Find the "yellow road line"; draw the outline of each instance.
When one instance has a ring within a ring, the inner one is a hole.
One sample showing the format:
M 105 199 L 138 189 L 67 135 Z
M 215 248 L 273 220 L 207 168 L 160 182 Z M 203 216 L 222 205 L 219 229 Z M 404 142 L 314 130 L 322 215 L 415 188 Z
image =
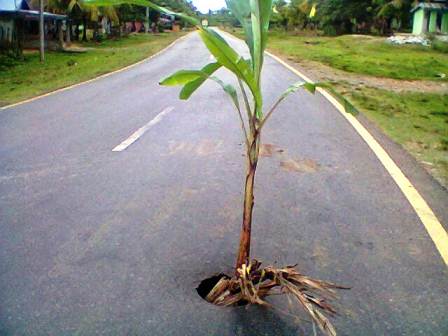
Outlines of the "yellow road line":
M 98 80 L 132 68 L 141 64 L 158 56 L 166 51 L 172 47 L 179 42 L 186 38 L 194 32 L 190 32 L 174 41 L 166 47 L 158 52 L 142 60 L 127 66 L 119 69 L 99 76 L 92 79 L 75 84 L 55 90 L 51 92 L 44 94 L 28 99 L 9 105 L 1 107 L 0 106 L 0 110 L 5 110 L 17 106 L 37 100 L 48 96 L 68 90 L 75 88 L 79 86 L 93 82 Z
M 410 181 L 404 174 L 390 156 L 360 122 L 352 115 L 346 112 L 343 106 L 330 94 L 322 88 L 316 89 L 337 109 L 352 126 L 375 154 L 384 167 L 393 179 L 409 202 L 425 227 L 428 233 L 445 263 L 448 267 L 448 234 L 432 210 L 424 199 Z M 312 82 L 309 78 L 278 57 L 270 53 L 266 53 L 271 57 L 307 82 Z

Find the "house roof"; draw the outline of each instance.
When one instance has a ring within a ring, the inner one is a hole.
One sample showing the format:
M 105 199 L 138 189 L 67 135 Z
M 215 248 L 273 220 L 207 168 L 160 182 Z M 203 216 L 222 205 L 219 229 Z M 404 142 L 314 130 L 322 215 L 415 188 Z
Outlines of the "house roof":
M 16 16 L 23 18 L 26 20 L 38 20 L 39 18 L 39 11 L 29 10 L 19 10 L 15 12 Z M 67 19 L 67 15 L 63 15 L 55 14 L 47 12 L 44 12 L 44 19 L 47 20 L 65 20 Z M 0 9 L 0 17 L 2 13 Z
M 38 19 L 39 15 L 39 11 L 31 10 L 26 0 L 0 0 L 0 16 L 16 17 L 20 17 L 26 20 L 34 20 Z M 52 13 L 44 12 L 44 16 L 46 20 L 65 20 L 68 16 L 54 14 Z
M 436 1 L 432 2 L 421 2 L 414 7 L 411 11 L 412 12 L 413 12 L 419 9 L 426 9 L 438 11 L 448 11 L 448 2 L 446 1 Z

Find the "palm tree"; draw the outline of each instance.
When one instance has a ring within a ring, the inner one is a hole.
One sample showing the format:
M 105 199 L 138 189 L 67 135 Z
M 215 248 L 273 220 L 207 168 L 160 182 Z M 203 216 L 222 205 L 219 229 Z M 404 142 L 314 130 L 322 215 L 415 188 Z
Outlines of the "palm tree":
M 80 10 L 82 14 L 83 28 L 84 26 L 83 32 L 82 41 L 87 42 L 87 25 L 88 21 L 94 22 L 95 26 L 94 25 L 95 33 L 99 32 L 98 31 L 98 20 L 100 16 L 105 16 L 113 22 L 117 23 L 119 20 L 117 12 L 114 6 L 98 6 L 93 4 L 87 3 L 81 0 L 70 0 L 66 7 L 66 13 L 68 14 L 73 13 L 74 10 Z M 59 1 L 57 0 L 51 0 L 54 1 Z
M 376 9 L 375 18 L 379 24 L 380 32 L 383 36 L 385 34 L 387 29 L 390 29 L 392 20 L 396 19 L 400 25 L 402 20 L 402 19 L 406 19 L 409 14 L 410 9 L 412 1 L 410 0 L 375 0 L 374 3 L 376 5 Z

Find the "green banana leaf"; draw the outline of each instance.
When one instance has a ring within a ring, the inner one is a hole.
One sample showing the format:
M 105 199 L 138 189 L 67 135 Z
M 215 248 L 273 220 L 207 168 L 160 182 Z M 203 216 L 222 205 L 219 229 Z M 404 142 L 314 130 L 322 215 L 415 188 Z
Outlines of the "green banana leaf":
M 249 0 L 245 1 L 237 0 L 226 0 L 226 4 L 233 14 L 241 24 L 245 32 L 246 42 L 251 53 L 252 65 L 255 77 L 256 83 L 259 83 L 260 75 L 264 59 L 264 53 L 267 43 L 269 25 L 272 9 L 272 0 Z
M 219 84 L 228 95 L 229 95 L 240 114 L 241 112 L 237 92 L 235 88 L 231 84 L 226 84 L 221 80 L 214 76 L 210 75 L 218 69 L 221 66 L 217 63 L 210 63 L 201 70 L 181 70 L 169 76 L 162 80 L 159 84 L 166 86 L 171 86 L 184 85 L 184 88 L 180 95 L 181 99 L 188 99 L 196 88 L 200 86 L 202 83 L 208 79 L 212 80 Z
M 180 93 L 180 99 L 185 100 L 189 99 L 194 92 L 205 82 L 207 78 L 201 77 L 184 85 L 184 86 Z M 220 68 L 222 68 L 220 64 L 216 62 L 217 63 L 211 63 L 202 68 L 201 71 L 209 76 L 210 76 Z
M 208 75 L 203 72 L 199 70 L 180 70 L 175 73 L 169 76 L 162 80 L 159 84 L 162 85 L 167 86 L 171 86 L 184 85 L 203 77 Z

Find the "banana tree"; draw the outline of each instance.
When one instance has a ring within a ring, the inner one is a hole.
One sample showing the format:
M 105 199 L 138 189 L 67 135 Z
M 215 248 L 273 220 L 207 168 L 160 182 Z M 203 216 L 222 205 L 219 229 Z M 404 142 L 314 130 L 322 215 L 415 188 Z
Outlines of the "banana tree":
M 95 26 L 95 33 L 98 33 L 98 20 L 100 15 L 107 17 L 111 22 L 118 24 L 119 20 L 117 12 L 113 4 L 107 5 L 97 5 L 94 1 L 72 0 L 68 0 L 66 7 L 67 14 L 72 13 L 76 8 L 82 12 L 83 27 L 83 34 L 82 41 L 87 41 L 87 21 L 89 20 L 93 22 Z
M 246 59 L 235 51 L 217 31 L 202 26 L 197 19 L 182 14 L 176 13 L 144 0 L 86 0 L 86 3 L 92 3 L 96 5 L 116 5 L 125 3 L 144 6 L 180 17 L 195 26 L 204 44 L 217 61 L 204 65 L 201 69 L 191 70 L 180 70 L 160 82 L 161 86 L 181 86 L 180 99 L 186 100 L 209 79 L 222 87 L 233 103 L 239 118 L 246 148 L 247 167 L 244 191 L 243 218 L 234 276 L 221 278 L 208 293 L 205 297 L 209 302 L 226 306 L 246 302 L 267 305 L 263 298 L 278 289 L 278 292 L 292 294 L 311 316 L 321 329 L 329 335 L 336 335 L 335 331 L 329 320 L 321 312 L 335 313 L 334 309 L 323 299 L 318 299 L 316 292 L 320 293 L 326 298 L 333 298 L 335 288 L 343 288 L 333 284 L 305 277 L 291 266 L 280 269 L 269 267 L 261 268 L 258 261 L 250 259 L 251 233 L 254 202 L 254 185 L 259 156 L 262 130 L 281 102 L 289 95 L 303 88 L 314 94 L 317 85 L 308 83 L 302 81 L 291 85 L 278 99 L 272 107 L 265 110 L 261 88 L 261 76 L 264 60 L 264 53 L 267 43 L 269 24 L 272 8 L 272 0 L 226 0 L 228 7 L 244 28 L 246 43 L 250 52 L 250 58 Z M 240 96 L 235 86 L 224 82 L 213 74 L 223 67 L 235 75 Z

